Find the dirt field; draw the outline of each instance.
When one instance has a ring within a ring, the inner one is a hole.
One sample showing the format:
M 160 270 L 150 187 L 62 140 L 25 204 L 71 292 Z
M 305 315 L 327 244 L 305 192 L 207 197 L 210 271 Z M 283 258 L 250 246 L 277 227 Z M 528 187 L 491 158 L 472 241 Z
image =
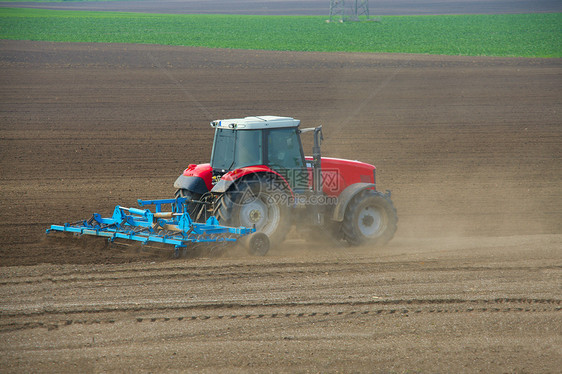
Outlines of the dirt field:
M 562 169 L 561 60 L 393 55 L 266 52 L 132 45 L 74 44 L 0 41 L 0 204 L 0 326 L 1 372 L 172 371 L 230 372 L 234 371 L 361 372 L 558 372 L 561 363 Z M 288 115 L 301 119 L 304 126 L 325 125 L 324 155 L 364 160 L 377 165 L 379 188 L 392 190 L 400 220 L 397 235 L 388 247 L 355 249 L 325 244 L 308 244 L 297 235 L 265 258 L 254 258 L 236 250 L 220 258 L 198 257 L 172 260 L 163 254 L 113 247 L 108 249 L 90 241 L 67 244 L 44 240 L 44 230 L 50 225 L 89 217 L 93 211 L 110 215 L 115 204 L 134 206 L 137 198 L 167 198 L 173 194 L 172 182 L 188 163 L 208 161 L 212 139 L 211 119 L 256 114 Z

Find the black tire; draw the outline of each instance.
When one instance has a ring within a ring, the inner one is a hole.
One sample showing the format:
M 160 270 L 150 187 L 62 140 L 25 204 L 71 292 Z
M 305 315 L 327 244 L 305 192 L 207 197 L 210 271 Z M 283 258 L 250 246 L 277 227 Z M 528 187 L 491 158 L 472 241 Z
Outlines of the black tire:
M 175 197 L 186 197 L 195 200 L 199 199 L 201 196 L 200 194 L 194 193 L 186 189 L 178 189 L 175 193 Z M 200 208 L 200 204 L 194 203 L 188 203 L 187 208 L 187 212 L 189 213 L 190 217 L 192 220 L 196 220 Z
M 270 244 L 269 239 L 267 235 L 261 232 L 256 232 L 244 237 L 244 243 L 250 254 L 257 256 L 265 256 L 269 250 Z
M 347 207 L 342 226 L 344 239 L 350 244 L 355 246 L 367 244 L 371 245 L 382 246 L 388 243 L 393 237 L 397 229 L 397 223 L 398 219 L 396 210 L 390 198 L 390 194 L 385 194 L 372 190 L 366 190 L 361 192 L 351 200 Z
M 256 232 L 262 232 L 268 236 L 271 249 L 282 242 L 290 229 L 290 214 L 288 200 L 288 194 L 283 182 L 267 177 L 255 177 L 238 181 L 233 187 L 218 198 L 215 209 L 214 214 L 222 225 L 237 227 L 256 227 Z
M 177 198 L 178 197 L 187 197 L 192 198 L 193 194 L 192 192 L 186 189 L 177 189 L 174 196 Z

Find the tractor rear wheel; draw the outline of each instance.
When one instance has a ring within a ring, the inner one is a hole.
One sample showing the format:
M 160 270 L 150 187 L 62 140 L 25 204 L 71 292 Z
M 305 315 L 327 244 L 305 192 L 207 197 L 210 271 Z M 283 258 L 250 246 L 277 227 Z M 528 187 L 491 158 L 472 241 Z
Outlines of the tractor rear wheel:
M 184 197 L 193 198 L 194 193 L 186 189 L 178 189 L 179 190 L 176 190 L 175 195 L 176 199 L 178 197 Z
M 175 198 L 182 197 L 188 198 L 191 200 L 195 200 L 200 199 L 201 195 L 190 191 L 186 189 L 178 189 L 175 194 Z M 189 214 L 191 219 L 196 220 L 200 209 L 201 209 L 201 205 L 197 203 L 189 202 L 188 201 L 187 207 L 187 211 Z
M 236 227 L 255 227 L 257 232 L 261 232 L 267 235 L 272 247 L 282 243 L 290 228 L 290 221 L 288 199 L 288 194 L 282 183 L 270 178 L 253 178 L 237 182 L 233 188 L 221 195 L 218 199 L 214 213 L 221 224 Z
M 384 245 L 392 239 L 396 231 L 398 218 L 396 211 L 389 195 L 372 190 L 365 190 L 352 199 L 346 210 L 342 227 L 345 240 L 350 244 L 356 246 L 366 244 L 371 244 L 379 246 Z

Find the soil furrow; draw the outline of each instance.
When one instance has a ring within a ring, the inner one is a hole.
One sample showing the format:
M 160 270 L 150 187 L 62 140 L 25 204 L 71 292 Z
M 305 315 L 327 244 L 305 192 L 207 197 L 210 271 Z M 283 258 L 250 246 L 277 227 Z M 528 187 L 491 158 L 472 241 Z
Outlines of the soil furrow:
M 248 305 L 219 305 L 216 309 L 238 309 L 246 307 L 251 308 L 258 307 L 264 311 L 256 313 L 199 314 L 166 316 L 161 316 L 161 313 L 171 310 L 175 312 L 191 308 L 181 308 L 131 309 L 97 311 L 94 313 L 102 313 L 95 318 L 66 318 L 56 320 L 59 313 L 68 316 L 75 313 L 80 314 L 90 314 L 92 311 L 82 311 L 58 313 L 54 312 L 47 313 L 55 315 L 55 321 L 37 321 L 0 323 L 0 333 L 27 329 L 44 328 L 50 330 L 74 324 L 82 325 L 103 324 L 113 324 L 117 322 L 158 323 L 174 321 L 192 321 L 199 320 L 212 322 L 239 319 L 253 319 L 306 318 L 347 317 L 358 316 L 405 315 L 427 313 L 445 314 L 472 313 L 513 313 L 517 312 L 532 313 L 545 313 L 562 312 L 561 300 L 515 300 L 505 299 L 500 301 L 494 300 L 463 301 L 459 300 L 432 300 L 428 303 L 424 300 L 418 300 L 394 301 L 380 304 L 387 306 L 393 304 L 394 308 L 369 308 L 349 309 L 333 311 L 322 309 L 315 310 L 314 307 L 324 306 L 337 308 L 348 305 L 324 303 L 320 304 Z M 156 317 L 132 317 L 127 313 L 109 318 L 103 317 L 103 313 L 126 312 L 148 312 L 157 310 L 160 314 Z M 312 312 L 310 308 L 306 308 L 307 312 L 286 312 L 296 307 L 312 307 Z M 352 303 L 349 307 L 365 306 L 370 303 Z M 290 308 L 283 311 L 270 311 L 281 306 Z M 211 310 L 216 312 L 215 308 Z

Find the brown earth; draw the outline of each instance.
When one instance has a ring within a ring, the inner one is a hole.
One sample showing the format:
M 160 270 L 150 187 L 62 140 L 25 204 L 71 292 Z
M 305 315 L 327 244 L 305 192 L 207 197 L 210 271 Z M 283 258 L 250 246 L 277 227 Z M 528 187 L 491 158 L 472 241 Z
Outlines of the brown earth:
M 0 41 L 0 240 L 0 342 L 2 372 L 151 371 L 219 371 L 502 372 L 558 372 L 561 363 L 562 167 L 562 93 L 561 60 L 366 54 L 339 54 L 245 51 L 135 45 L 76 44 Z M 106 248 L 98 242 L 45 240 L 44 230 L 51 224 L 87 218 L 94 212 L 110 215 L 115 204 L 134 206 L 137 198 L 169 198 L 173 193 L 172 182 L 187 164 L 208 161 L 212 136 L 209 120 L 257 114 L 286 115 L 301 119 L 304 126 L 324 125 L 324 155 L 357 159 L 377 165 L 379 188 L 392 190 L 400 221 L 396 238 L 385 248 L 352 249 L 332 244 L 308 244 L 296 236 L 264 258 L 249 257 L 237 249 L 220 258 L 197 257 L 172 260 L 166 254 L 116 247 Z

